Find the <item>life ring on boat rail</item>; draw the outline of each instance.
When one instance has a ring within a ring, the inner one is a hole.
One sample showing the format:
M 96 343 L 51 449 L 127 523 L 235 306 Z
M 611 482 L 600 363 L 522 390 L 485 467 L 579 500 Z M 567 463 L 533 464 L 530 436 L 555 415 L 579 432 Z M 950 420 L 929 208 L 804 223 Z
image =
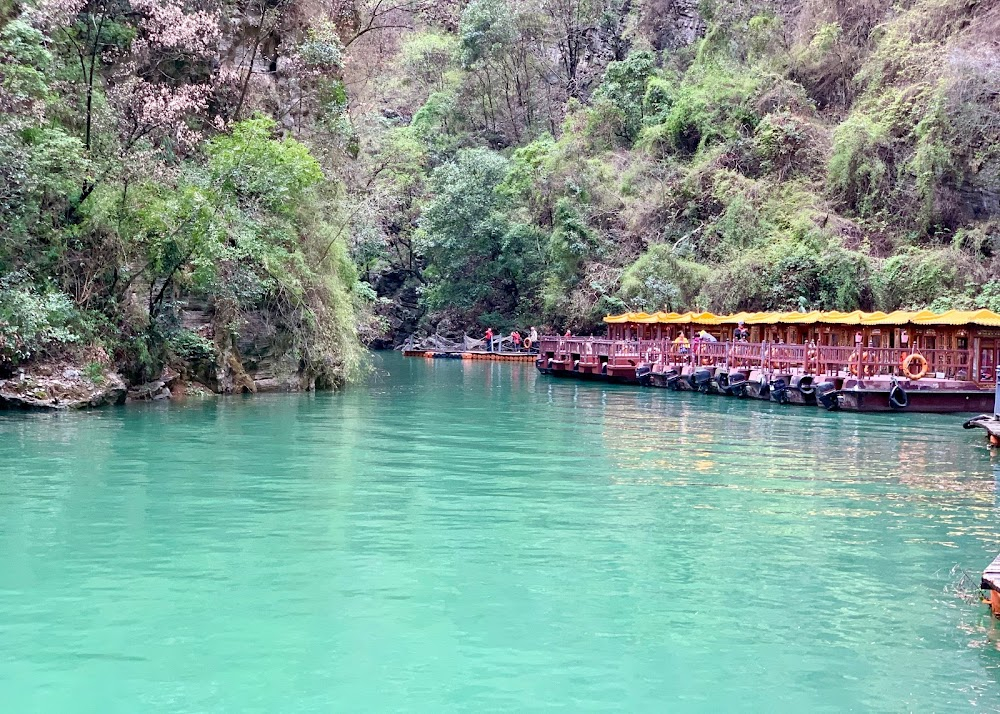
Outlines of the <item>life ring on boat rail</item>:
M 862 353 L 855 351 L 848 357 L 848 370 L 851 375 L 858 376 L 859 372 L 859 364 L 862 359 L 868 360 L 870 356 L 868 352 L 866 351 Z M 864 367 L 864 376 L 872 376 L 873 373 L 871 364 L 866 364 Z
M 920 353 L 914 352 L 902 358 L 900 365 L 901 369 L 905 376 L 914 381 L 919 380 L 927 374 L 929 366 L 927 360 Z M 914 370 L 914 364 L 919 365 Z
M 524 348 L 526 349 L 530 349 L 533 345 L 533 341 L 529 338 L 525 338 L 523 342 Z

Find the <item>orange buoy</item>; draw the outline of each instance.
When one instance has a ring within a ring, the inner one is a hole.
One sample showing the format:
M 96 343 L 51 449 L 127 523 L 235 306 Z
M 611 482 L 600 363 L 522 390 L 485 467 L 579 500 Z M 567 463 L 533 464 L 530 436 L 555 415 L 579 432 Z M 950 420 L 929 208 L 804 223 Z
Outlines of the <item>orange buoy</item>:
M 903 372 L 908 378 L 915 381 L 920 379 L 926 375 L 929 367 L 927 360 L 920 354 L 915 352 L 908 355 L 903 358 L 900 365 Z M 913 367 L 916 362 L 917 368 Z

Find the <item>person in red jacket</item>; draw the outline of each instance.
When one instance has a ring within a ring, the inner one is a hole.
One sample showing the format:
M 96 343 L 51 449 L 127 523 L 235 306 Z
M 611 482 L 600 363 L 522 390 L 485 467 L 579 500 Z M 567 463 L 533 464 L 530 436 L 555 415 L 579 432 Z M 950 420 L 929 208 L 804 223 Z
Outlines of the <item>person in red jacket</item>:
M 487 351 L 493 352 L 493 342 L 494 334 L 491 327 L 487 327 L 484 337 L 486 344 Z
M 519 352 L 521 348 L 521 344 L 522 340 L 521 336 L 519 332 L 515 330 L 511 334 L 511 340 L 513 344 L 515 352 Z

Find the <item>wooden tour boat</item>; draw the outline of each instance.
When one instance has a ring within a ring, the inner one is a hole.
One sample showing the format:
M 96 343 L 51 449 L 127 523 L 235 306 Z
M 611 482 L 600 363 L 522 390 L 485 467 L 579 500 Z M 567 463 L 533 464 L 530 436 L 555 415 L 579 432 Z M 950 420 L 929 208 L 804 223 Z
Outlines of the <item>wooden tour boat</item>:
M 630 313 L 604 318 L 609 332 L 603 337 L 542 336 L 536 366 L 541 372 L 552 376 L 626 383 L 736 397 L 766 399 L 780 403 L 867 412 L 980 412 L 992 410 L 1000 351 L 1000 315 L 989 310 L 951 311 L 938 314 L 930 311 L 745 313 L 719 316 L 711 313 Z

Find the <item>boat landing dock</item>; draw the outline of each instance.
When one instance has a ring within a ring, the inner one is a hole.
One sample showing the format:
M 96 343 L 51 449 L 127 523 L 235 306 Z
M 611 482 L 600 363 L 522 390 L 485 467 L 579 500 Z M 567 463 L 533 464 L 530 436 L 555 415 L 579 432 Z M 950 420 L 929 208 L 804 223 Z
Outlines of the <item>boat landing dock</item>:
M 987 568 L 983 573 L 981 587 L 985 595 L 989 596 L 989 602 L 994 616 L 1000 617 L 1000 554 Z
M 404 357 L 418 357 L 444 359 L 479 360 L 509 362 L 534 362 L 539 354 L 532 352 L 510 352 L 470 351 L 419 350 L 403 350 Z
M 996 415 L 990 415 L 984 414 L 967 421 L 962 426 L 967 429 L 981 428 L 986 431 L 989 442 L 991 446 L 1000 446 L 1000 418 Z

